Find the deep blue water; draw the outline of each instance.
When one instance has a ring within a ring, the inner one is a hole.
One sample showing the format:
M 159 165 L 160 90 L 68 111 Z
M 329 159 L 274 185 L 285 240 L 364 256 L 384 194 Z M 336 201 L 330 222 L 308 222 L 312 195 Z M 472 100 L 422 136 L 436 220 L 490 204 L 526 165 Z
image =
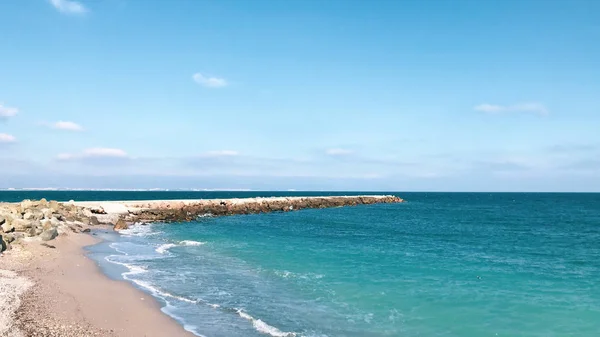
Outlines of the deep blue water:
M 121 235 L 110 232 L 98 232 L 106 241 L 90 248 L 90 254 L 108 275 L 125 278 L 158 298 L 166 312 L 197 334 L 207 336 L 351 336 L 597 336 L 600 332 L 600 194 L 472 193 L 395 193 L 409 201 L 402 204 L 377 205 L 215 218 L 200 218 L 196 222 L 137 226 Z M 131 193 L 128 198 L 118 195 L 111 199 L 135 199 Z

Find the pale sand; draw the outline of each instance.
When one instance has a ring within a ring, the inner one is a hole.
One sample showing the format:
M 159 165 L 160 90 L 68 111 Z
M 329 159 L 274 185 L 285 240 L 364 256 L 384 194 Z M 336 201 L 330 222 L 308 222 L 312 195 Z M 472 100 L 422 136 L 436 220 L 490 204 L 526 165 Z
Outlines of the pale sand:
M 56 249 L 41 246 L 39 241 L 27 242 L 22 248 L 17 245 L 4 256 L 0 258 L 0 269 L 12 269 L 19 274 L 20 287 L 26 287 L 28 282 L 23 277 L 34 283 L 21 297 L 21 304 L 16 314 L 16 323 L 22 330 L 26 336 L 148 336 L 194 336 L 171 318 L 160 311 L 160 304 L 149 295 L 135 288 L 125 281 L 115 281 L 102 274 L 95 262 L 84 255 L 83 247 L 95 243 L 96 239 L 92 235 L 69 233 L 47 243 Z M 10 293 L 0 286 L 0 299 Z M 2 278 L 0 283 L 13 280 L 15 275 Z M 0 336 L 19 336 L 5 334 Z
M 15 337 L 20 337 L 24 335 L 14 326 L 14 314 L 20 305 L 20 297 L 32 284 L 30 281 L 14 272 L 7 270 L 0 270 L 0 336 Z

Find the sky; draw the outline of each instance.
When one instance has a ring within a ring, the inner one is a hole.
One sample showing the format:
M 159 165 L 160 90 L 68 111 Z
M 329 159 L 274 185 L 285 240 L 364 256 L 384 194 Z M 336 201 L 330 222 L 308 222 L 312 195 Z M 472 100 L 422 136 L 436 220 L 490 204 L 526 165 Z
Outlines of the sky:
M 0 188 L 160 188 L 289 190 L 446 191 L 600 191 L 600 42 L 600 0 L 380 0 L 376 1 L 340 0 L 171 0 L 17 0 L 0 2 Z

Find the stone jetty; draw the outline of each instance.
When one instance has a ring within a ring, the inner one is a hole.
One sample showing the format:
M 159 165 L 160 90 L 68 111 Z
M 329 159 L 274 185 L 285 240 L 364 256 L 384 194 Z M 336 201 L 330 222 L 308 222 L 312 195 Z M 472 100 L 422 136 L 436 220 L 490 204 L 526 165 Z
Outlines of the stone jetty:
M 400 197 L 389 195 L 370 195 L 368 196 L 342 196 L 320 197 L 278 197 L 256 198 L 184 200 L 142 201 L 98 202 L 80 202 L 74 204 L 88 209 L 99 217 L 104 213 L 108 218 L 109 222 L 121 219 L 128 223 L 162 221 L 162 222 L 191 221 L 201 216 L 221 216 L 243 214 L 253 214 L 275 212 L 286 212 L 309 208 L 327 208 L 385 203 L 395 203 L 404 202 Z
M 286 212 L 309 208 L 325 208 L 374 204 L 404 202 L 401 198 L 391 195 L 369 195 L 365 196 L 294 197 L 243 198 L 235 199 L 173 200 L 151 201 L 134 201 L 72 202 L 62 203 L 43 199 L 38 201 L 25 200 L 19 203 L 0 203 L 0 251 L 8 249 L 13 241 L 30 238 L 42 241 L 49 241 L 62 234 L 72 232 L 90 232 L 90 226 L 109 225 L 116 230 L 126 229 L 132 223 L 192 221 L 201 216 L 221 216 L 241 214 L 252 214 L 274 212 Z

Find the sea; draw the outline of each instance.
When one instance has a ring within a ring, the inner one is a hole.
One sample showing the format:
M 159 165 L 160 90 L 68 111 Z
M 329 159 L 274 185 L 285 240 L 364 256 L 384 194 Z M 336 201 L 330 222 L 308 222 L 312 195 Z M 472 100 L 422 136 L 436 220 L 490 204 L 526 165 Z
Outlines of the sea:
M 405 203 L 302 210 L 292 212 L 220 217 L 203 216 L 192 222 L 139 224 L 119 234 L 111 231 L 94 231 L 103 242 L 87 248 L 87 253 L 109 277 L 126 280 L 157 299 L 163 311 L 197 336 L 216 337 L 303 336 L 308 337 L 461 336 L 600 336 L 600 194 L 522 193 L 438 193 L 380 192 L 372 194 L 394 194 L 406 199 Z M 219 198 L 294 195 L 351 195 L 365 192 L 187 192 L 129 191 L 2 191 L 0 201 L 42 198 L 62 200 L 117 200 Z

